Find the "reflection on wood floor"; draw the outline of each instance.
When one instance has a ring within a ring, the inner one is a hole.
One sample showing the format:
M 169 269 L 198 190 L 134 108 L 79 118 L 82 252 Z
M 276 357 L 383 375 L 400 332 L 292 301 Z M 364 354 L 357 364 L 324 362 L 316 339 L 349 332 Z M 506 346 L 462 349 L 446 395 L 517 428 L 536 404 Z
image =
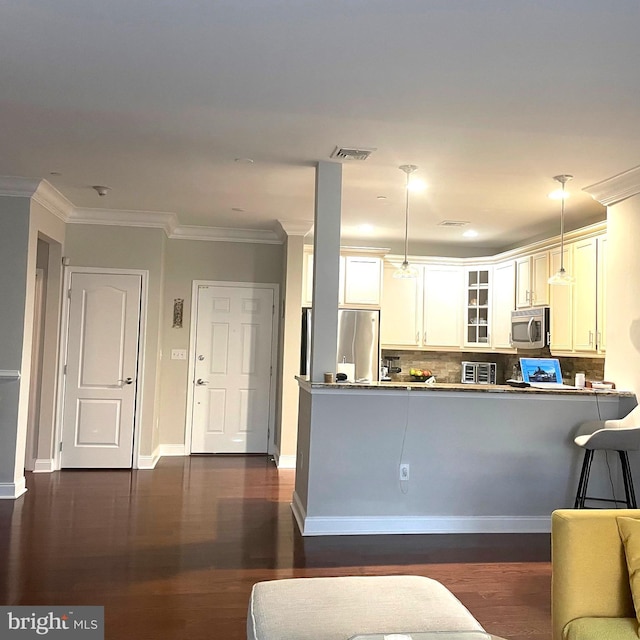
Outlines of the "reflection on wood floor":
M 195 456 L 183 458 L 162 458 L 154 471 L 72 471 L 27 475 L 28 493 L 16 501 L 0 501 L 0 601 L 7 605 L 104 605 L 107 640 L 141 639 L 244 640 L 246 612 L 251 586 L 258 581 L 281 578 L 344 575 L 411 574 L 429 576 L 442 582 L 461 600 L 488 631 L 511 640 L 548 640 L 550 636 L 550 544 L 549 535 L 419 535 L 300 537 L 290 510 L 294 471 L 277 470 L 270 459 L 260 456 Z

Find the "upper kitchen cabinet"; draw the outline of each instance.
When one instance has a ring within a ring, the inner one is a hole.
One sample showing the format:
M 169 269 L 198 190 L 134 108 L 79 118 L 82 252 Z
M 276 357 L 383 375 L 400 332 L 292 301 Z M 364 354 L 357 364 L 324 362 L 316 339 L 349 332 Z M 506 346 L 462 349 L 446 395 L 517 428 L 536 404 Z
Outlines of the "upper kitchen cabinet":
M 383 284 L 381 314 L 381 342 L 383 346 L 408 347 L 418 347 L 420 343 L 422 327 L 422 294 L 423 284 L 421 267 L 417 268 L 421 277 L 397 279 L 393 277 L 398 265 L 385 261 L 383 271 Z
M 375 307 L 380 306 L 382 270 L 382 259 L 376 256 L 364 255 L 340 255 L 339 305 L 353 307 Z M 311 306 L 313 297 L 313 253 L 306 253 L 304 263 L 305 269 L 303 283 L 303 306 Z
M 491 334 L 491 346 L 495 349 L 512 349 L 511 340 L 511 314 L 515 307 L 516 271 L 516 263 L 513 259 L 494 265 L 493 270 L 492 295 Z
M 466 287 L 465 300 L 465 318 L 466 326 L 464 334 L 464 345 L 471 347 L 481 346 L 488 347 L 490 343 L 490 334 L 489 330 L 491 317 L 490 312 L 490 283 L 491 269 L 488 265 L 481 267 L 466 267 L 465 272 Z
M 381 287 L 382 261 L 379 257 L 361 256 L 345 256 L 344 305 L 370 305 L 379 306 L 381 299 Z
M 516 308 L 522 308 L 545 305 L 549 305 L 549 287 L 548 283 L 549 273 L 549 251 L 543 251 L 532 255 L 519 258 L 516 261 Z
M 464 269 L 460 266 L 452 265 L 428 264 L 424 266 L 423 313 L 423 327 L 422 344 L 426 347 L 446 347 L 459 348 L 461 344 L 463 316 L 463 303 Z
M 444 348 L 459 349 L 461 345 L 463 316 L 463 267 L 456 265 L 435 263 L 415 266 L 419 274 L 417 278 L 403 278 L 397 279 L 393 277 L 398 265 L 387 261 L 384 266 L 382 306 L 381 304 L 381 340 L 383 347 Z
M 552 352 L 571 352 L 573 348 L 573 293 L 574 287 L 569 285 L 551 285 L 550 290 L 550 348 Z M 552 273 L 558 272 L 561 264 L 561 249 L 558 247 L 550 251 L 550 269 Z M 573 274 L 573 245 L 564 245 L 564 267 L 569 274 Z
M 573 298 L 573 349 L 578 352 L 601 353 L 605 352 L 604 335 L 604 319 L 605 283 L 604 275 L 606 264 L 606 236 L 599 236 L 577 241 L 573 245 L 573 275 L 575 279 Z

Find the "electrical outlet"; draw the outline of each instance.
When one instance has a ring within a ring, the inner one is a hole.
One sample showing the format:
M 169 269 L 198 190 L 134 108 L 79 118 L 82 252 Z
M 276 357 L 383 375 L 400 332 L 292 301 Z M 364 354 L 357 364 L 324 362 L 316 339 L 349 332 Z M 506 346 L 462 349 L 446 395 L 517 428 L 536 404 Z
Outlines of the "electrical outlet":
M 409 480 L 410 472 L 410 465 L 407 463 L 405 463 L 400 465 L 399 470 L 399 480 L 402 481 L 407 481 Z
M 185 349 L 172 349 L 171 352 L 171 359 L 174 360 L 186 360 L 187 358 L 187 350 Z

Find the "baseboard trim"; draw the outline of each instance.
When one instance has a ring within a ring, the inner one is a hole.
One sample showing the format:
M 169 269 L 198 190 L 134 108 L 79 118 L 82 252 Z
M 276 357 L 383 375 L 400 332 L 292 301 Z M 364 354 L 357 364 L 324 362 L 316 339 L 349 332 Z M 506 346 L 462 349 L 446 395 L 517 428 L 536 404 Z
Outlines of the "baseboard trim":
M 21 479 L 14 483 L 0 483 L 0 499 L 17 499 L 27 491 L 25 478 L 24 475 Z
M 33 473 L 50 473 L 56 470 L 55 467 L 55 461 L 52 459 L 36 459 L 34 464 Z
M 159 447 L 159 456 L 183 456 L 187 455 L 185 451 L 185 444 L 161 444 Z
M 306 510 L 303 505 L 297 493 L 294 490 L 291 506 L 292 511 L 300 532 L 303 536 L 306 535 L 304 529 L 305 525 L 305 521 L 307 520 L 306 514 Z
M 296 469 L 296 455 L 280 455 L 276 453 L 275 455 L 276 465 L 279 469 Z
M 154 469 L 158 462 L 160 458 L 157 448 L 151 456 L 140 455 L 138 456 L 137 465 L 137 470 L 150 470 Z
M 438 533 L 549 533 L 551 529 L 551 516 L 469 516 L 379 517 L 308 517 L 294 492 L 293 513 L 303 536 L 346 535 L 415 534 Z

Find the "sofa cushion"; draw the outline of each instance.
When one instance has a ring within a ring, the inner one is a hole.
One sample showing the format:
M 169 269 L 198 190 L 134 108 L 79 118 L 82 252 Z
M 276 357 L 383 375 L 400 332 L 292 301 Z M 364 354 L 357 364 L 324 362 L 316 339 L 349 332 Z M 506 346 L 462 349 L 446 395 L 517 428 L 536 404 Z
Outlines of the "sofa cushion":
M 566 625 L 563 632 L 563 640 L 638 640 L 638 636 L 637 632 L 638 624 L 634 618 L 607 618 L 586 617 L 573 620 Z
M 483 631 L 481 626 L 459 600 L 439 582 L 425 577 L 415 576 L 352 576 L 274 580 L 254 585 L 249 605 L 247 624 L 247 640 L 344 640 L 359 634 L 453 630 Z
M 618 527 L 624 548 L 629 577 L 630 586 L 636 614 L 637 621 L 640 621 L 640 520 L 634 518 L 624 517 L 617 517 Z

